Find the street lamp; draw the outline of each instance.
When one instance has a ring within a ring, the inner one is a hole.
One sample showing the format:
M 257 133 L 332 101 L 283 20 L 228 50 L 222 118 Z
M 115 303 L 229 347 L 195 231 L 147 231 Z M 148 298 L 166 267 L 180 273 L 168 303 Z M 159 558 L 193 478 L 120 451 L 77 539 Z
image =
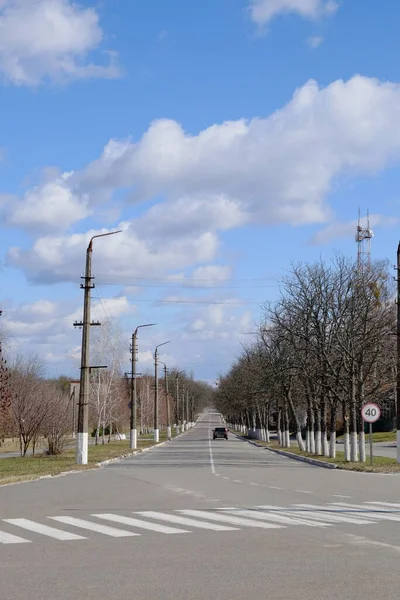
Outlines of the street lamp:
M 90 346 L 90 326 L 98 324 L 90 322 L 90 315 L 91 289 L 94 287 L 91 268 L 93 244 L 95 238 L 103 237 L 116 234 L 122 232 L 119 230 L 93 236 L 90 240 L 86 254 L 86 263 L 84 281 L 86 282 L 80 286 L 84 289 L 84 301 L 83 322 L 74 324 L 82 327 L 82 340 L 81 363 L 80 382 L 78 412 L 78 426 L 76 456 L 76 463 L 84 465 L 88 463 L 88 408 L 89 398 Z
M 137 395 L 136 372 L 137 350 L 137 334 L 139 328 L 155 326 L 155 322 L 150 324 L 145 324 L 137 326 L 132 336 L 132 342 L 131 351 L 132 361 L 131 384 L 131 403 L 130 426 L 130 449 L 137 449 Z
M 156 346 L 154 354 L 155 374 L 155 390 L 154 413 L 154 440 L 157 444 L 159 442 L 159 438 L 158 415 L 158 348 L 171 342 L 167 341 Z

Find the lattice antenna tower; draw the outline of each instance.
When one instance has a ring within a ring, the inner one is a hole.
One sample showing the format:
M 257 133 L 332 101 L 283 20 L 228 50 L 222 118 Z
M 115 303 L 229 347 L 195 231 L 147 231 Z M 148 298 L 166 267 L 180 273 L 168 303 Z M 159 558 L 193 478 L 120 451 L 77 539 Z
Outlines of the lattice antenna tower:
M 358 247 L 357 252 L 357 259 L 358 271 L 361 273 L 370 267 L 371 263 L 371 240 L 374 235 L 372 230 L 370 227 L 369 211 L 367 209 L 366 223 L 366 227 L 362 226 L 361 221 L 360 212 L 360 208 L 358 211 L 358 222 L 355 239 Z

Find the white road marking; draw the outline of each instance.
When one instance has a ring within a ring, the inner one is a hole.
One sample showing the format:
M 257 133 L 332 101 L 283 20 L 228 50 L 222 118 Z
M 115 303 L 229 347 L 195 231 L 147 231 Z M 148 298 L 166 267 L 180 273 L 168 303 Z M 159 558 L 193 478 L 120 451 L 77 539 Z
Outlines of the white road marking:
M 334 514 L 325 508 L 316 505 L 306 504 L 297 504 L 293 506 L 305 509 L 304 514 L 306 517 L 318 519 L 334 523 L 341 523 L 339 522 L 347 523 L 363 525 L 364 524 L 372 524 L 375 522 L 367 519 L 354 516 L 338 514 L 339 513 Z
M 231 478 L 224 476 L 223 475 L 223 479 L 228 480 Z
M 234 528 L 207 522 L 207 523 L 182 516 L 177 515 L 173 515 L 152 511 L 146 511 L 138 513 L 144 516 L 173 523 L 175 523 L 189 526 L 217 531 L 221 531 L 238 530 Z
M 393 514 L 390 510 L 386 511 L 385 509 L 368 505 L 369 506 L 352 504 L 342 503 L 334 503 L 333 505 L 336 509 L 340 509 L 343 511 L 350 511 L 351 514 L 354 514 L 354 512 L 359 513 L 361 517 L 366 517 L 367 519 L 380 520 L 400 521 L 400 514 Z
M 350 499 L 353 497 L 351 496 L 336 494 L 331 495 L 334 497 L 349 499 Z
M 4 521 L 11 524 L 33 532 L 37 533 L 56 539 L 64 541 L 69 540 L 88 539 L 82 536 L 57 529 L 26 519 L 22 518 L 18 518 L 16 519 L 4 519 Z
M 209 451 L 210 463 L 212 474 L 216 475 L 216 471 L 214 463 L 212 448 L 211 437 L 211 422 L 209 417 Z
M 259 522 L 245 518 L 228 515 L 210 513 L 206 511 L 196 510 L 179 510 L 178 512 L 191 516 L 196 517 L 217 521 L 225 522 L 244 526 L 260 528 L 271 529 L 281 528 L 283 526 L 267 523 Z
M 273 486 L 269 486 L 270 489 L 282 490 L 282 489 L 281 487 Z M 259 484 L 258 484 L 256 485 L 261 485 Z
M 376 501 L 374 502 L 367 502 L 364 504 L 373 505 L 377 505 L 389 508 L 396 509 L 400 509 L 400 503 L 393 503 Z
M 121 530 L 101 524 L 92 522 L 78 518 L 66 516 L 56 516 L 54 517 L 48 517 L 51 519 L 63 523 L 91 531 L 97 532 L 106 535 L 113 537 L 128 537 L 138 535 L 134 533 L 129 531 Z
M 305 490 L 302 490 L 296 489 L 293 491 L 306 494 L 313 494 L 313 492 Z
M 234 515 L 252 518 L 257 520 L 277 522 L 286 525 L 303 525 L 313 527 L 320 527 L 324 525 L 311 521 L 305 520 L 307 519 L 286 516 L 273 512 L 266 512 L 251 510 L 231 508 L 225 509 L 216 509 L 223 511 L 234 511 Z
M 176 528 L 168 527 L 164 525 L 151 523 L 140 519 L 125 516 L 121 515 L 111 514 L 105 513 L 107 514 L 97 514 L 91 515 L 98 518 L 115 522 L 139 528 L 166 534 L 190 533 L 189 531 L 181 529 Z M 134 534 L 137 535 L 142 535 L 140 534 Z
M 233 480 L 233 482 L 239 483 L 243 483 L 242 482 L 241 480 L 235 480 L 237 479 Z
M 251 482 L 249 485 L 256 486 L 258 486 L 260 484 Z
M 350 534 L 346 534 L 347 537 L 350 538 L 350 543 L 357 545 L 371 545 L 396 551 L 396 552 L 400 552 L 400 546 L 396 546 L 391 544 L 373 540 L 363 537 Z
M 25 539 L 15 535 L 7 533 L 7 532 L 0 531 L 0 543 L 5 544 L 29 543 L 30 543 L 30 540 Z

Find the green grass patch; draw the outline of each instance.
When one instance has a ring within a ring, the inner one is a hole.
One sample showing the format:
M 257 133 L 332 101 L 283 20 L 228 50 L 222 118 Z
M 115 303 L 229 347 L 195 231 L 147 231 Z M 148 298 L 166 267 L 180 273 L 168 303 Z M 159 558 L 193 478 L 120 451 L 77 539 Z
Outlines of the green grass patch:
M 397 437 L 397 433 L 396 431 L 393 431 L 389 432 L 373 432 L 372 436 L 373 438 L 373 442 L 391 442 L 396 441 Z M 369 433 L 365 433 L 366 439 L 367 442 L 369 439 Z M 343 440 L 343 436 L 339 436 L 336 440 Z
M 88 452 L 88 465 L 77 465 L 75 462 L 75 448 L 66 450 L 63 454 L 56 456 L 48 456 L 39 454 L 33 458 L 30 454 L 24 458 L 16 457 L 4 458 L 0 459 L 0 485 L 15 482 L 32 480 L 42 476 L 52 475 L 56 475 L 66 471 L 75 470 L 84 470 L 95 467 L 97 463 L 119 457 L 134 451 L 129 449 L 129 438 L 128 440 L 114 441 L 109 443 L 94 445 L 89 445 Z M 138 438 L 138 451 L 155 445 L 153 439 L 144 439 Z M 160 442 L 166 441 L 166 435 L 163 431 L 160 435 Z

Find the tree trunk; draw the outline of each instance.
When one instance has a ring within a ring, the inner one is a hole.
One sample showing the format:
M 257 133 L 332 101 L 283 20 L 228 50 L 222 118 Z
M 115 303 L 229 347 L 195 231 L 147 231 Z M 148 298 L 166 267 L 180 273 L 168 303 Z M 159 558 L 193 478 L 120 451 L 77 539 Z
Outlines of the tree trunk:
M 344 446 L 345 460 L 349 463 L 351 459 L 350 448 L 350 444 L 349 423 L 349 418 L 347 414 L 345 404 L 343 406 L 343 410 L 344 432 Z
M 277 419 L 277 433 L 278 441 L 279 445 L 283 446 L 282 440 L 281 421 L 281 410 L 282 409 L 278 408 Z
M 289 391 L 288 398 L 289 404 L 296 426 L 296 439 L 300 450 L 304 452 L 305 448 L 304 442 L 302 436 L 301 428 L 301 424 L 297 413 L 294 406 L 292 396 L 290 392 Z
M 332 459 L 336 457 L 336 410 L 337 412 L 336 406 L 336 402 L 331 404 L 330 413 L 330 430 L 329 451 L 329 455 Z
M 315 411 L 315 422 L 316 426 L 315 433 L 315 453 L 318 455 L 322 455 L 322 442 L 321 421 L 321 411 L 318 407 Z
M 358 420 L 357 417 L 356 394 L 355 378 L 353 374 L 351 381 L 351 391 L 350 414 L 350 443 L 351 447 L 350 450 L 351 462 L 358 462 L 357 428 L 357 424 Z

